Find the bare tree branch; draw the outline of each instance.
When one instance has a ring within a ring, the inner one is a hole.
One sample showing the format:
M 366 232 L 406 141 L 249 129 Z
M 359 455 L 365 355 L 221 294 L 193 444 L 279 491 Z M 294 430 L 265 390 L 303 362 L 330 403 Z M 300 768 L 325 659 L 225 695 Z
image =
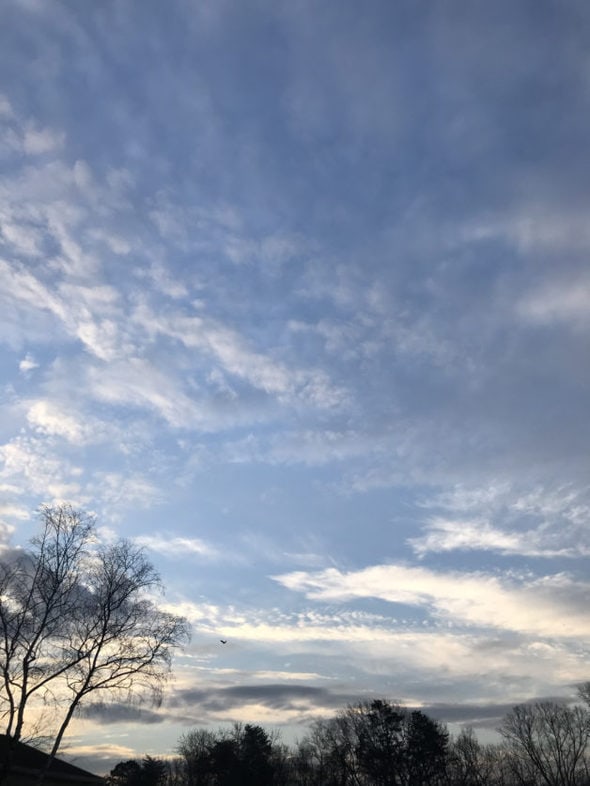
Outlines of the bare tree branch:
M 170 671 L 172 651 L 189 638 L 187 620 L 159 609 L 152 597 L 161 587 L 160 578 L 142 550 L 123 540 L 108 546 L 95 545 L 93 518 L 64 505 L 41 510 L 42 530 L 31 542 L 32 549 L 0 563 L 0 715 L 5 725 L 5 732 L 14 745 L 21 739 L 32 700 L 37 696 L 56 708 L 65 707 L 52 747 L 48 765 L 57 752 L 71 719 L 83 700 L 93 692 L 103 695 L 147 696 L 157 703 Z M 7 776 L 12 762 L 10 754 L 0 775 L 0 781 Z

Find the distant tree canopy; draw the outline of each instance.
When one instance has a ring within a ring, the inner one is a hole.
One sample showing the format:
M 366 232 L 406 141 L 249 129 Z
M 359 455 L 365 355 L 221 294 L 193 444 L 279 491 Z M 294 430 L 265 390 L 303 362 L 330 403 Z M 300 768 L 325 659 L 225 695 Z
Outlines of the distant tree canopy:
M 16 744 L 27 731 L 36 731 L 31 718 L 40 705 L 51 709 L 54 722 L 51 758 L 57 753 L 64 734 L 76 710 L 92 694 L 109 697 L 149 696 L 156 701 L 170 670 L 172 650 L 188 639 L 189 629 L 185 619 L 161 610 L 147 595 L 161 587 L 159 576 L 142 551 L 123 539 L 110 545 L 98 542 L 94 518 L 65 505 L 41 508 L 41 532 L 32 539 L 28 550 L 8 552 L 0 561 L 0 714 L 6 735 Z M 10 754 L 0 769 L 0 781 L 8 775 L 11 765 Z
M 303 741 L 302 750 L 307 752 L 307 770 L 320 770 L 323 783 L 328 786 L 352 783 L 370 783 L 379 786 L 404 786 L 410 784 L 417 786 L 439 783 L 445 774 L 448 754 L 448 734 L 445 728 L 419 711 L 413 711 L 379 698 L 369 703 L 363 702 L 348 707 L 332 719 L 315 723 L 309 736 Z
M 169 769 L 167 763 L 160 759 L 147 756 L 140 761 L 134 760 L 127 760 L 116 765 L 107 778 L 107 783 L 111 786 L 164 786 L 168 780 L 169 774 Z
M 218 786 L 271 786 L 277 782 L 277 775 L 281 767 L 280 749 L 261 726 L 249 724 L 236 724 L 231 731 L 214 733 L 195 731 L 183 736 L 179 742 L 178 751 L 183 760 L 187 785 L 193 786 L 207 786 L 212 783 Z
M 108 779 L 109 786 L 299 786 L 590 786 L 590 711 L 590 683 L 580 688 L 579 703 L 571 705 L 555 702 L 519 705 L 506 716 L 500 730 L 505 741 L 499 744 L 481 745 L 472 729 L 466 727 L 453 739 L 442 724 L 418 710 L 412 710 L 382 699 L 350 705 L 332 717 L 313 722 L 307 735 L 291 749 L 256 724 L 236 724 L 229 730 L 193 729 L 182 736 L 177 747 L 178 759 L 157 763 L 148 757 L 142 761 L 122 762 L 113 769 Z
M 590 738 L 590 715 L 586 707 L 569 705 L 552 702 L 542 702 L 517 706 L 506 716 L 500 729 L 509 750 L 512 769 L 522 782 L 543 784 L 547 786 L 575 786 L 580 783 L 590 783 L 589 761 L 587 755 Z

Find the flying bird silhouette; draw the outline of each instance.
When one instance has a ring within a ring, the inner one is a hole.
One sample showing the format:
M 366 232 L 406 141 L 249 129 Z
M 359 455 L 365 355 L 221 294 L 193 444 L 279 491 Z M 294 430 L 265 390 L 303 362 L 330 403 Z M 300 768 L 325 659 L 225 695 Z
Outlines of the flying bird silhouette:
M 225 644 L 227 643 L 227 640 L 220 639 L 220 643 Z

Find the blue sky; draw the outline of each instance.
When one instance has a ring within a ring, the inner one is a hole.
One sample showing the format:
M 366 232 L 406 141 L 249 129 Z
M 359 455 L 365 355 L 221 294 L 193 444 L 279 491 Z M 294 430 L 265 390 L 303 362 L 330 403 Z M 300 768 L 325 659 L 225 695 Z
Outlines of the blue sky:
M 291 740 L 312 721 L 358 699 L 385 696 L 419 707 L 454 725 L 470 722 L 487 735 L 511 705 L 530 698 L 574 695 L 576 683 L 589 678 L 589 326 L 590 10 L 585 2 L 390 2 L 227 0 L 80 3 L 6 0 L 0 30 L 0 471 L 2 544 L 23 545 L 36 527 L 32 512 L 40 503 L 66 501 L 97 514 L 103 539 L 123 534 L 146 547 L 165 580 L 167 606 L 188 615 L 195 631 L 160 710 L 100 707 L 71 729 L 70 752 L 100 769 L 126 757 L 171 753 L 180 734 L 196 725 L 248 721 L 283 730 Z

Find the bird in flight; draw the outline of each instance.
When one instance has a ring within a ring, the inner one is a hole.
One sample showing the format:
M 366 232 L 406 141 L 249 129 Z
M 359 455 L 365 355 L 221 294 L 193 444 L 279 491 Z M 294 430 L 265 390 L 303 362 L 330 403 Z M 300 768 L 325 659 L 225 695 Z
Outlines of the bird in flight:
M 221 639 L 220 638 L 220 643 L 225 644 L 227 643 L 227 640 Z

